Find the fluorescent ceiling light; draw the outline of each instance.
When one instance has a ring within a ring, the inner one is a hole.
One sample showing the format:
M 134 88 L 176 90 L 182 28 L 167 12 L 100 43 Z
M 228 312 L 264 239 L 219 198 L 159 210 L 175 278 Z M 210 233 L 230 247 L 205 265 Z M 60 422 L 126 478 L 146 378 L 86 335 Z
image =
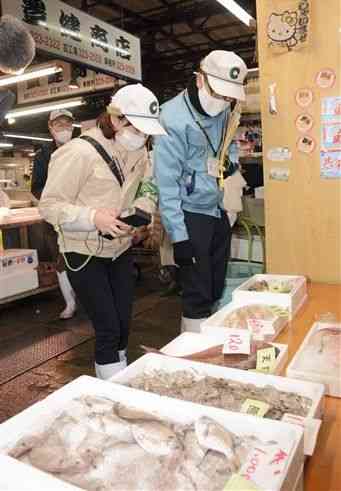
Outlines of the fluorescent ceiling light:
M 71 126 L 78 128 L 82 128 L 82 125 L 79 123 L 73 123 L 73 125 Z
M 25 81 L 50 75 L 57 73 L 63 70 L 63 69 L 55 64 L 51 65 L 44 66 L 40 65 L 40 68 L 34 70 L 34 69 L 29 70 L 22 74 L 18 75 L 13 75 L 0 77 L 0 87 L 2 87 L 18 83 Z
M 59 109 L 71 108 L 80 106 L 85 104 L 84 98 L 75 98 L 77 99 L 72 99 L 51 103 L 34 106 L 24 108 L 20 109 L 16 109 L 6 114 L 5 118 L 7 119 L 11 118 L 15 118 L 38 114 L 49 112 Z
M 13 144 L 9 143 L 0 143 L 0 148 L 12 148 L 13 146 Z
M 52 138 L 42 137 L 38 137 L 26 135 L 17 134 L 9 133 L 3 133 L 3 136 L 7 138 L 12 138 L 29 140 L 38 141 L 52 142 L 53 140 Z
M 247 12 L 234 0 L 217 0 L 220 4 L 228 10 L 236 17 L 242 22 L 249 27 L 251 22 L 251 21 L 255 22 L 255 19 Z
M 259 72 L 259 68 L 257 67 L 258 68 L 254 68 L 248 69 L 248 73 L 257 73 Z

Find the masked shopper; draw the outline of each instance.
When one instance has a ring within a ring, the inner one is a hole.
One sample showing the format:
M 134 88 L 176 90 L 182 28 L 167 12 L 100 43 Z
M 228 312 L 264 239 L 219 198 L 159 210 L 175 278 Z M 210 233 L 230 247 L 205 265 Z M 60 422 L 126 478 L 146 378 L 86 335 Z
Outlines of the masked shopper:
M 51 144 L 44 145 L 37 153 L 33 166 L 31 186 L 31 191 L 35 198 L 39 200 L 46 183 L 52 154 L 54 152 L 64 144 L 71 140 L 73 132 L 73 126 L 74 119 L 72 113 L 67 110 L 63 109 L 54 111 L 50 113 L 48 127 L 53 140 Z M 43 227 L 44 237 L 50 257 L 55 264 L 59 286 L 63 296 L 66 305 L 64 309 L 60 314 L 60 319 L 68 319 L 72 317 L 76 310 L 76 306 L 75 295 L 67 276 L 63 259 L 59 252 L 57 240 L 57 235 L 54 229 L 49 223 L 45 223 Z
M 161 135 L 165 133 L 159 122 L 159 104 L 153 93 L 139 83 L 121 88 L 113 97 L 107 111 L 98 118 L 97 126 L 59 149 L 52 156 L 48 178 L 40 203 L 41 214 L 59 231 L 59 246 L 68 265 L 68 276 L 77 295 L 92 322 L 96 334 L 95 357 L 96 376 L 105 380 L 127 365 L 126 353 L 133 296 L 133 263 L 129 251 L 133 238 L 133 230 L 119 219 L 122 210 L 134 206 L 150 213 L 154 212 L 157 202 L 155 186 L 144 180 L 149 173 L 149 163 L 146 145 L 147 135 Z M 111 235 L 113 240 L 106 239 L 100 234 Z
M 232 108 L 236 102 L 246 100 L 243 85 L 247 72 L 247 68 L 243 60 L 232 52 L 218 50 L 212 52 L 201 61 L 200 69 L 185 91 L 162 106 L 161 121 L 168 135 L 157 140 L 154 149 L 154 160 L 156 180 L 159 189 L 161 218 L 173 245 L 175 263 L 179 266 L 183 292 L 183 308 L 182 331 L 199 331 L 201 322 L 210 315 L 214 304 L 222 294 L 230 250 L 231 228 L 223 203 L 223 186 L 218 178 L 222 170 L 220 152 L 226 136 L 225 131 L 229 123 Z M 230 145 L 228 152 L 228 165 L 237 166 L 238 156 L 235 145 Z

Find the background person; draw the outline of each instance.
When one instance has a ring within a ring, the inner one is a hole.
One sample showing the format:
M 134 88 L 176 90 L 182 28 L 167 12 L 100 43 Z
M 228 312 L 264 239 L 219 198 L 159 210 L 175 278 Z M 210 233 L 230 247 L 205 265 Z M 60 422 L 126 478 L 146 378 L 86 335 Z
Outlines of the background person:
M 50 113 L 48 125 L 49 131 L 53 139 L 52 143 L 45 145 L 38 151 L 33 164 L 31 187 L 31 192 L 38 201 L 46 184 L 52 154 L 63 145 L 71 140 L 73 132 L 73 125 L 74 119 L 72 113 L 64 108 Z M 59 252 L 57 240 L 57 234 L 54 229 L 49 223 L 45 222 L 43 226 L 44 239 L 48 250 L 49 256 L 55 264 L 59 286 L 63 296 L 66 305 L 64 309 L 60 314 L 60 319 L 69 319 L 75 314 L 76 308 L 76 304 L 75 295 L 66 273 L 64 261 Z
M 59 231 L 59 245 L 68 265 L 68 276 L 95 329 L 95 367 L 97 378 L 108 379 L 128 364 L 126 356 L 133 297 L 133 264 L 130 252 L 133 236 L 131 228 L 119 219 L 121 211 L 134 205 L 151 213 L 155 210 L 157 202 L 156 193 L 142 193 L 143 188 L 150 190 L 151 183 L 147 186 L 144 178 L 151 171 L 146 145 L 147 135 L 165 134 L 159 122 L 159 107 L 157 99 L 151 91 L 139 84 L 134 84 L 122 88 L 114 95 L 106 113 L 100 116 L 96 127 L 58 149 L 52 156 L 47 182 L 40 203 L 41 214 Z M 100 237 L 99 233 L 112 235 L 113 241 Z

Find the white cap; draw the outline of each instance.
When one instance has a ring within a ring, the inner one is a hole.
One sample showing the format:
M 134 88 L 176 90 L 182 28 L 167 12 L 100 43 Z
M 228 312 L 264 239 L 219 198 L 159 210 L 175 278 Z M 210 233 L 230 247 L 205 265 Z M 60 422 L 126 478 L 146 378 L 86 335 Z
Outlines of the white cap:
M 67 117 L 73 120 L 74 120 L 73 114 L 69 111 L 65 109 L 58 109 L 56 110 L 51 112 L 49 118 L 50 123 L 60 117 Z
M 142 132 L 148 135 L 166 135 L 166 132 L 159 122 L 159 115 L 160 113 L 158 100 L 152 92 L 141 84 L 132 84 L 119 89 L 113 97 L 108 108 L 109 114 L 111 107 L 119 109 L 121 112 L 132 125 Z
M 248 71 L 246 64 L 242 59 L 233 52 L 218 50 L 213 51 L 202 60 L 200 67 L 207 75 L 209 84 L 213 91 L 220 95 L 233 98 L 238 100 L 245 101 L 244 81 Z

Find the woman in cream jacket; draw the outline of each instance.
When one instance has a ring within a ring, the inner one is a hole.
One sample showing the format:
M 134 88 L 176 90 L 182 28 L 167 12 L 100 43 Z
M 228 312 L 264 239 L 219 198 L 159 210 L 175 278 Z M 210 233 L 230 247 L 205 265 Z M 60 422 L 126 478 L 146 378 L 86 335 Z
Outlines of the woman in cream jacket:
M 92 322 L 96 334 L 95 355 L 95 366 L 97 378 L 107 379 L 126 366 L 126 355 L 133 296 L 133 270 L 132 259 L 129 253 L 134 231 L 118 219 L 122 211 L 132 206 L 136 206 L 148 212 L 154 212 L 157 199 L 156 189 L 149 183 L 150 165 L 145 144 L 148 135 L 165 135 L 164 131 L 159 122 L 159 104 L 153 93 L 140 84 L 123 87 L 114 95 L 106 113 L 98 118 L 97 126 L 59 149 L 53 154 L 49 169 L 48 179 L 39 206 L 42 216 L 55 227 L 59 235 L 59 247 L 64 256 L 71 284 Z M 112 240 L 105 239 L 102 235 L 112 235 Z

